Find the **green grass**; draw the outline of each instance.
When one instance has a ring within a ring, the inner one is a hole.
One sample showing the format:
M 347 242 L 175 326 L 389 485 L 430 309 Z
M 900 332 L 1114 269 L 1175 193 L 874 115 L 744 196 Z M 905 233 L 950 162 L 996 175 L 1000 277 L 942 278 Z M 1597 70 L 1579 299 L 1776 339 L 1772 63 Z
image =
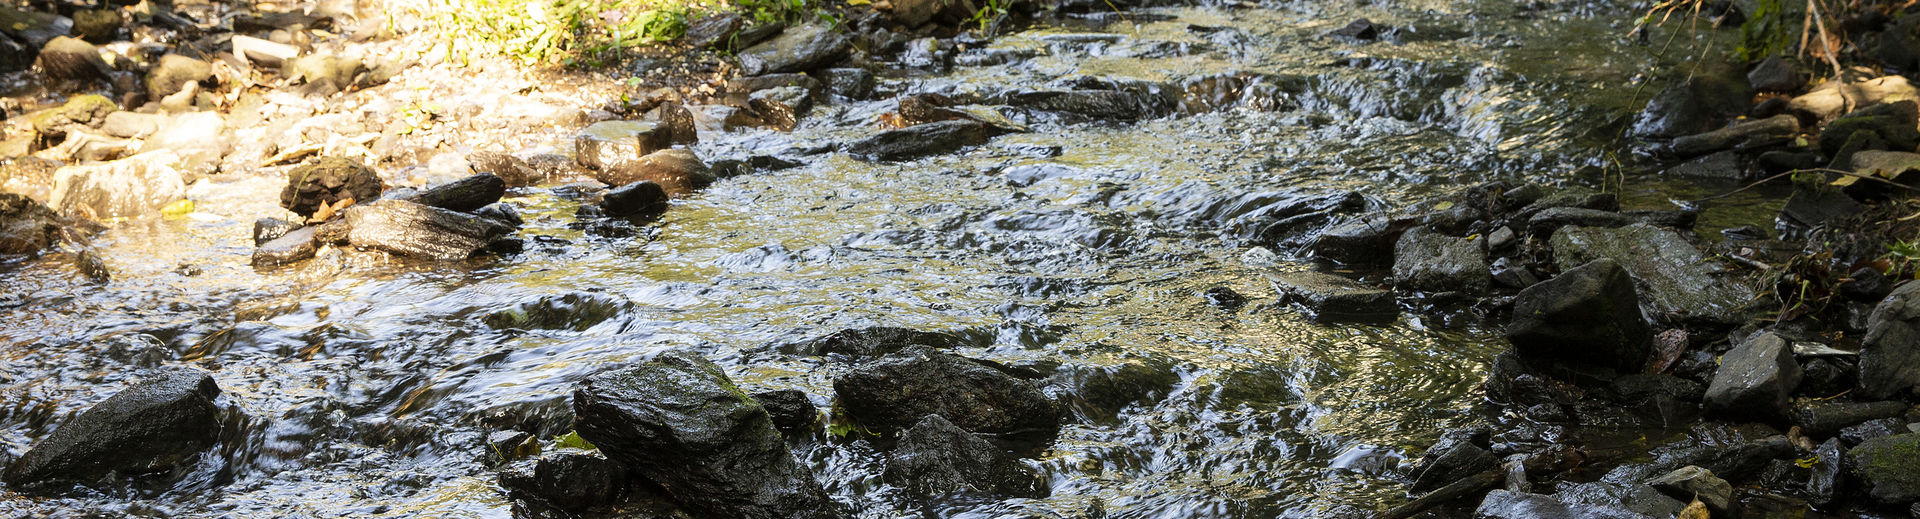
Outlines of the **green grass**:
M 674 42 L 683 37 L 690 23 L 702 17 L 733 11 L 761 23 L 822 21 L 834 26 L 838 20 L 822 3 L 827 0 L 389 0 L 391 9 L 426 20 L 430 30 L 446 38 L 456 59 L 467 60 L 479 55 L 498 55 L 514 58 L 528 65 L 558 65 L 574 67 L 598 67 L 617 60 L 625 50 L 640 46 Z

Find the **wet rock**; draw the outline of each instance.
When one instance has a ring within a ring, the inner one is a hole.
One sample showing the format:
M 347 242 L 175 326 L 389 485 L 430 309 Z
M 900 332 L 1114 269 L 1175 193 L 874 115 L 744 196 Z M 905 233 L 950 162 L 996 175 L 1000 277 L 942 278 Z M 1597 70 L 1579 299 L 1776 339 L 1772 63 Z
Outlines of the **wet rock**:
M 823 85 L 819 80 L 812 76 L 800 73 L 779 73 L 735 78 L 727 81 L 726 86 L 727 92 L 734 94 L 751 94 L 760 91 L 794 86 L 810 93 L 821 89 Z
M 62 221 L 51 209 L 26 196 L 12 193 L 0 192 L 0 254 L 36 254 L 57 243 Z
M 676 145 L 689 145 L 697 144 L 699 140 L 693 114 L 686 106 L 677 102 L 668 102 L 663 104 L 654 111 L 653 115 L 668 134 L 668 141 Z
M 1393 273 L 1396 285 L 1403 288 L 1432 292 L 1446 292 L 1455 291 L 1477 294 L 1487 291 L 1491 283 L 1490 270 L 1483 250 L 1475 242 L 1430 231 L 1423 227 L 1417 227 L 1402 234 L 1395 246 Z
M 925 37 L 911 40 L 905 43 L 903 51 L 899 54 L 897 64 L 903 68 L 936 71 L 944 71 L 951 68 L 955 52 L 952 45 L 948 42 L 937 38 Z
M 1641 316 L 1637 292 L 1627 271 L 1614 261 L 1601 259 L 1565 271 L 1561 275 L 1521 291 L 1514 301 L 1513 320 L 1505 332 L 1515 351 L 1524 359 L 1537 362 L 1599 365 L 1630 373 L 1640 372 L 1652 358 L 1652 329 Z
M 576 513 L 611 507 L 622 502 L 634 482 L 624 466 L 595 452 L 550 452 L 536 458 L 517 462 L 499 474 L 499 484 L 512 498 L 537 500 L 550 507 Z
M 1811 437 L 1822 438 L 1834 436 L 1846 428 L 1872 420 L 1902 416 L 1909 406 L 1902 402 L 1893 401 L 1873 402 L 1826 401 L 1805 401 L 1794 404 L 1791 414 L 1793 424 L 1802 428 L 1803 432 Z
M 1670 168 L 1663 173 L 1672 176 L 1732 180 L 1744 180 L 1748 175 L 1742 164 L 1739 153 L 1734 151 L 1721 151 L 1692 159 Z
M 545 176 L 526 161 L 512 155 L 493 152 L 476 152 L 469 155 L 468 159 L 474 172 L 491 173 L 501 178 L 508 188 L 526 187 L 537 184 L 545 179 Z
M 680 149 L 667 149 L 652 153 L 638 160 L 619 164 L 597 172 L 593 177 L 608 185 L 625 186 L 636 182 L 647 181 L 654 182 L 670 194 L 683 195 L 706 187 L 717 180 L 711 169 L 690 150 Z
M 1920 455 L 1920 432 L 1868 440 L 1856 446 L 1847 453 L 1851 473 L 1864 492 L 1874 501 L 1889 505 L 1905 505 L 1920 500 L 1920 465 L 1914 462 Z
M 534 435 L 526 432 L 514 430 L 503 430 L 490 433 L 485 442 L 487 449 L 486 459 L 493 463 L 509 463 L 538 453 L 540 449 L 539 442 Z
M 1202 295 L 1210 305 L 1227 310 L 1233 310 L 1244 306 L 1247 301 L 1246 297 L 1228 287 L 1213 287 L 1203 291 Z
M 912 347 L 862 366 L 835 379 L 834 387 L 841 406 L 854 419 L 875 433 L 890 434 L 906 429 L 929 414 L 937 414 L 970 432 L 997 434 L 1028 433 L 1053 434 L 1059 426 L 1059 410 L 1032 385 L 973 360 L 921 347 Z
M 303 227 L 258 246 L 251 256 L 251 265 L 257 268 L 268 268 L 286 265 L 314 257 L 317 251 L 316 242 L 314 238 L 315 231 L 314 227 Z
M 1755 297 L 1751 287 L 1730 278 L 1727 267 L 1710 261 L 1676 232 L 1642 224 L 1636 224 L 1614 229 L 1569 227 L 1557 231 L 1551 239 L 1556 264 L 1564 270 L 1601 258 L 1612 260 L 1628 271 L 1636 282 L 1643 302 L 1658 317 L 1680 321 L 1725 324 L 1736 324 L 1744 321 L 1746 311 L 1742 307 Z
M 1494 261 L 1490 268 L 1490 273 L 1494 282 L 1504 287 L 1518 289 L 1522 289 L 1532 286 L 1540 281 L 1539 277 L 1526 265 L 1518 264 L 1510 259 L 1504 257 Z
M 971 115 L 962 111 L 946 108 L 958 102 L 937 94 L 915 94 L 902 96 L 896 100 L 897 107 L 895 113 L 898 117 L 895 122 L 902 126 L 910 126 L 941 121 L 978 120 Z
M 1574 507 L 1556 500 L 1551 496 L 1502 490 L 1493 490 L 1485 496 L 1471 516 L 1476 519 L 1585 519 L 1622 517 L 1582 507 Z
M 1799 119 L 1790 115 L 1780 115 L 1769 118 L 1743 122 L 1709 132 L 1676 138 L 1669 147 L 1670 153 L 1682 157 L 1692 157 L 1729 149 L 1763 146 L 1787 141 L 1800 131 Z
M 1165 113 L 1170 107 L 1157 102 L 1153 99 L 1130 92 L 1110 90 L 1073 90 L 1069 91 L 1027 91 L 1010 94 L 1003 100 L 1006 105 L 1038 111 L 1069 114 L 1085 119 L 1105 121 L 1131 122 Z
M 213 76 L 212 65 L 202 60 L 176 54 L 169 54 L 162 57 L 147 74 L 147 91 L 149 98 L 156 100 L 181 91 L 187 83 L 197 83 L 207 80 Z
M 501 177 L 488 173 L 480 173 L 431 188 L 407 199 L 420 204 L 460 212 L 471 212 L 496 202 L 505 194 L 506 182 Z
M 1772 333 L 1762 333 L 1740 344 L 1721 357 L 1720 365 L 1710 384 L 1705 397 L 1708 412 L 1738 419 L 1760 418 L 1780 420 L 1788 416 L 1788 397 L 1798 386 L 1801 376 L 1800 366 L 1793 358 L 1791 348 L 1786 340 Z
M 877 161 L 902 161 L 929 155 L 948 153 L 970 146 L 985 144 L 993 137 L 1006 133 L 1004 129 L 982 122 L 970 120 L 954 120 L 922 124 L 885 132 L 848 144 L 845 148 L 846 152 L 862 160 Z
M 0 37 L 0 73 L 7 73 L 20 71 L 31 67 L 37 58 L 37 53 L 25 44 L 17 42 L 10 38 Z
M 674 350 L 635 364 L 590 375 L 574 393 L 575 424 L 579 434 L 631 471 L 660 484 L 682 505 L 710 515 L 751 518 L 801 517 L 819 518 L 840 516 L 817 482 L 793 459 L 767 411 L 733 384 L 719 367 L 696 354 Z
M 1380 31 L 1371 21 L 1365 18 L 1359 18 L 1340 28 L 1327 33 L 1328 36 L 1363 41 L 1369 41 L 1377 39 Z
M 1117 418 L 1120 411 L 1137 402 L 1149 406 L 1160 397 L 1166 396 L 1180 379 L 1167 365 L 1128 362 L 1113 366 L 1094 366 L 1067 368 L 1055 377 L 1074 390 L 1069 393 L 1084 405 L 1080 409 L 1088 418 L 1101 421 Z
M 581 166 L 598 170 L 606 170 L 640 159 L 658 151 L 667 149 L 672 146 L 674 134 L 672 130 L 658 123 L 643 121 L 602 121 L 588 126 L 575 136 L 575 159 Z
M 1620 213 L 1572 207 L 1557 207 L 1538 212 L 1529 219 L 1527 226 L 1529 234 L 1536 236 L 1551 236 L 1553 232 L 1568 226 L 1609 228 L 1622 227 L 1639 222 L 1639 220 Z
M 313 163 L 295 168 L 288 172 L 288 184 L 279 197 L 281 206 L 304 217 L 310 217 L 323 205 L 336 205 L 345 200 L 364 202 L 378 199 L 385 188 L 383 182 L 375 171 L 353 159 L 337 157 L 325 157 Z
M 108 114 L 115 112 L 118 108 L 112 101 L 102 96 L 89 94 L 74 96 L 61 106 L 32 113 L 25 116 L 35 132 L 39 135 L 43 142 L 53 142 L 65 137 L 68 131 L 96 127 L 103 123 Z
M 1762 61 L 1746 75 L 1750 84 L 1756 91 L 1791 93 L 1797 92 L 1806 84 L 1807 76 L 1795 59 L 1778 56 L 1771 56 Z
M 377 249 L 404 256 L 445 261 L 464 260 L 513 231 L 510 226 L 485 218 L 423 205 L 405 200 L 380 200 L 367 204 L 356 204 L 346 209 L 347 240 L 355 246 Z
M 509 226 L 517 228 L 523 225 L 524 221 L 512 205 L 502 202 L 497 202 L 473 211 L 476 216 L 493 220 Z
M 51 40 L 40 50 L 39 57 L 40 67 L 50 78 L 64 80 L 90 80 L 107 79 L 111 70 L 94 45 L 80 39 L 62 36 Z
M 965 344 L 964 339 L 945 333 L 924 331 L 894 327 L 872 327 L 866 328 L 841 330 L 813 340 L 779 346 L 778 350 L 803 355 L 843 355 L 859 359 L 883 356 L 914 346 L 925 346 L 942 349 L 958 347 Z
M 180 163 L 180 158 L 167 150 L 140 154 L 111 162 L 63 167 L 56 171 L 54 187 L 49 205 L 62 214 L 101 220 L 119 217 L 131 217 L 148 214 L 184 197 L 186 193 L 186 184 L 176 165 Z
M 737 57 L 742 70 L 748 75 L 801 72 L 831 64 L 845 56 L 851 46 L 851 38 L 825 27 L 817 25 L 803 25 L 787 29 L 778 36 L 740 52 Z
M 799 87 L 782 87 L 757 91 L 749 96 L 749 106 L 763 121 L 777 129 L 784 131 L 791 131 L 797 126 L 798 120 L 806 115 L 811 110 L 813 103 L 810 93 L 806 90 Z
M 660 185 L 654 182 L 642 180 L 630 183 L 608 191 L 603 197 L 599 207 L 608 216 L 624 216 L 653 213 L 664 210 L 669 202 L 669 195 Z
M 0 5 L 0 33 L 23 42 L 30 48 L 42 47 L 55 38 L 70 34 L 73 22 L 55 14 L 17 9 L 14 5 Z
M 1910 427 L 1905 418 L 1892 417 L 1870 420 L 1841 429 L 1837 439 L 1848 445 L 1855 445 L 1873 439 L 1897 435 L 1915 431 Z
M 576 292 L 555 296 L 547 296 L 488 314 L 482 321 L 488 326 L 497 329 L 542 329 L 584 331 L 632 308 L 631 303 L 619 297 L 581 292 Z
M 770 416 L 775 427 L 786 435 L 807 435 L 812 433 L 819 418 L 819 410 L 803 391 L 791 389 L 755 393 L 751 396 L 764 407 Z
M 1315 257 L 1349 265 L 1380 264 L 1392 257 L 1392 250 L 1405 226 L 1396 225 L 1392 219 L 1384 217 L 1363 217 L 1344 221 L 1332 226 L 1315 238 L 1311 248 Z
M 1440 453 L 1428 452 L 1432 457 L 1426 460 L 1409 475 L 1414 480 L 1410 490 L 1419 495 L 1434 490 L 1453 482 L 1500 467 L 1500 459 L 1492 453 L 1481 447 L 1468 443 L 1453 443 Z
M 872 73 L 864 69 L 856 68 L 836 68 L 825 70 L 821 72 L 827 91 L 834 95 L 853 100 L 864 100 L 871 96 L 876 86 L 876 78 Z
M 221 427 L 220 409 L 213 403 L 220 391 L 210 376 L 195 369 L 177 369 L 156 374 L 135 384 L 87 410 L 43 438 L 5 470 L 4 481 L 16 487 L 62 483 L 91 484 L 114 475 L 127 476 L 165 472 L 194 459 L 217 441 Z
M 1303 271 L 1269 274 L 1269 279 L 1285 301 L 1303 305 L 1308 309 L 1310 318 L 1323 322 L 1381 322 L 1390 321 L 1397 317 L 1399 308 L 1392 292 L 1365 285 L 1341 276 L 1321 272 Z
M 692 21 L 688 26 L 682 40 L 692 48 L 699 49 L 714 49 L 730 52 L 738 49 L 731 48 L 733 38 L 745 24 L 745 20 L 741 15 L 734 13 L 716 13 Z
M 1860 354 L 1859 385 L 1858 398 L 1878 400 L 1909 396 L 1920 383 L 1920 283 L 1908 282 L 1897 288 L 1875 308 L 1869 318 L 1868 330 Z
M 889 456 L 882 477 L 889 484 L 903 488 L 914 495 L 930 496 L 962 491 L 1032 498 L 1045 497 L 1048 493 L 1044 480 L 1011 456 L 985 440 L 976 437 L 937 414 L 930 414 L 902 433 L 893 453 Z
M 1792 194 L 1781 211 L 1781 219 L 1792 225 L 1802 228 L 1812 228 L 1824 226 L 1835 221 L 1854 217 L 1865 211 L 1867 207 L 1846 194 L 1843 190 L 1824 185 L 1811 186 L 1796 183 Z
M 274 240 L 302 227 L 301 224 L 276 218 L 261 218 L 254 222 L 252 234 L 254 243 L 257 247 Z
M 1699 74 L 1688 77 L 1656 94 L 1637 118 L 1632 129 L 1633 134 L 1641 137 L 1670 138 L 1701 133 L 1718 127 L 1725 121 L 1731 120 L 1746 113 L 1752 93 L 1744 78 L 1737 79 L 1716 71 L 1704 71 Z
M 1843 490 L 1845 483 L 1845 449 L 1838 439 L 1830 439 L 1815 448 L 1812 457 L 1816 460 L 1809 476 L 1805 488 L 1810 501 L 1817 506 L 1828 506 L 1844 495 Z

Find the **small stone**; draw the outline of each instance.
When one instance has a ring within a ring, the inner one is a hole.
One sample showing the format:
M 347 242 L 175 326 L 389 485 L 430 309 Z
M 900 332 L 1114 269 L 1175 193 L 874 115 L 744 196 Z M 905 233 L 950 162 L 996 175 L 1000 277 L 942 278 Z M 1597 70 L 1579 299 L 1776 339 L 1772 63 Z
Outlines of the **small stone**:
M 776 428 L 788 435 L 806 435 L 812 432 L 819 419 L 819 412 L 817 408 L 804 392 L 792 389 L 757 392 L 751 396 L 767 410 Z
M 1760 334 L 1740 344 L 1723 356 L 1705 396 L 1706 411 L 1724 416 L 1742 419 L 1756 417 L 1781 420 L 1788 416 L 1788 397 L 1798 386 L 1802 374 L 1800 366 L 1793 358 L 1790 345 L 1779 336 L 1769 332 Z
M 314 236 L 316 230 L 312 227 L 303 227 L 258 246 L 252 255 L 251 264 L 257 268 L 270 268 L 289 264 L 314 257 L 317 251 Z

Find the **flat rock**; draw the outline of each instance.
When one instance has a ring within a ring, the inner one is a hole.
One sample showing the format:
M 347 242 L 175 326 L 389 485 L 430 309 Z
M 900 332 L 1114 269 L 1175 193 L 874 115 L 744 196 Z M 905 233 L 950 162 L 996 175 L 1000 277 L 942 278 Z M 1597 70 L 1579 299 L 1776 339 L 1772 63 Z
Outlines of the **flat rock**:
M 483 318 L 482 322 L 491 328 L 532 330 L 537 329 L 584 331 L 632 308 L 632 303 L 620 297 L 586 292 L 573 292 L 559 295 L 545 296 L 490 313 Z
M 1384 264 L 1392 258 L 1393 246 L 1405 226 L 1395 225 L 1391 218 L 1380 216 L 1354 218 L 1333 225 L 1316 237 L 1311 247 L 1315 257 L 1349 265 Z
M 594 443 L 608 457 L 665 488 L 680 504 L 712 516 L 755 518 L 826 518 L 840 515 L 815 479 L 793 458 L 767 411 L 740 389 L 717 366 L 697 354 L 672 350 L 641 362 L 589 376 L 574 393 L 575 426 L 582 437 Z
M 1915 463 L 1915 459 L 1920 459 L 1920 433 L 1911 433 L 1868 440 L 1847 452 L 1852 474 L 1861 484 L 1862 490 L 1874 501 L 1889 505 L 1905 505 L 1920 500 L 1920 463 Z
M 179 156 L 182 171 L 200 175 L 207 175 L 215 172 L 224 156 L 232 150 L 233 146 L 228 124 L 222 116 L 215 112 L 191 112 L 171 116 L 165 119 L 145 141 L 140 149 L 140 153 L 167 150 Z
M 221 391 L 206 373 L 190 369 L 178 369 L 160 373 L 135 384 L 83 412 L 43 438 L 4 472 L 4 480 L 15 487 L 57 483 L 92 484 L 116 474 L 123 476 L 165 472 L 194 459 L 217 441 L 222 426 L 221 411 L 213 402 Z
M 405 200 L 380 200 L 367 204 L 356 204 L 345 210 L 345 221 L 348 228 L 347 239 L 353 245 L 381 250 L 408 257 L 446 261 L 464 260 L 482 249 L 494 240 L 513 232 L 511 227 L 495 220 L 423 205 Z
M 746 49 L 736 56 L 745 75 L 802 72 L 829 65 L 845 56 L 851 47 L 852 39 L 827 27 L 816 25 L 803 25 L 788 28 L 773 39 Z
M 924 346 L 942 349 L 958 347 L 966 344 L 963 339 L 948 333 L 918 330 L 896 327 L 881 326 L 875 327 L 840 330 L 815 339 L 781 345 L 776 348 L 784 352 L 805 355 L 842 355 L 858 359 L 866 359 L 888 355 L 913 346 Z
M 252 255 L 251 264 L 257 268 L 269 268 L 293 263 L 314 257 L 317 251 L 314 227 L 302 227 L 258 246 Z
M 1912 395 L 1916 387 L 1920 385 L 1920 283 L 1908 282 L 1895 289 L 1891 295 L 1877 305 L 1869 317 L 1867 333 L 1860 353 L 1858 390 L 1860 398 L 1879 400 Z
M 1636 224 L 1618 228 L 1565 227 L 1551 237 L 1556 265 L 1565 270 L 1598 259 L 1610 259 L 1625 269 L 1635 279 L 1642 303 L 1662 319 L 1723 324 L 1743 323 L 1747 312 L 1741 308 L 1755 298 L 1752 288 L 1732 278 L 1728 268 L 1708 259 L 1676 232 L 1642 224 Z
M 1448 236 L 1418 226 L 1402 234 L 1395 246 L 1393 273 L 1397 287 L 1428 292 L 1449 292 L 1456 291 L 1474 294 L 1487 292 L 1491 284 L 1491 276 L 1484 250 L 1477 244 L 1464 238 Z
M 1304 305 L 1309 311 L 1310 317 L 1320 322 L 1373 322 L 1390 321 L 1398 315 L 1399 309 L 1394 295 L 1391 291 L 1371 287 L 1338 275 L 1311 271 L 1269 273 L 1268 278 L 1275 288 L 1287 301 Z
M 889 456 L 882 475 L 884 481 L 919 496 L 933 496 L 962 491 L 1041 499 L 1048 494 L 1045 481 L 1013 457 L 990 443 L 956 426 L 937 414 L 930 414 L 902 433 L 894 450 Z
M 1006 133 L 1002 128 L 975 120 L 949 120 L 916 125 L 894 130 L 889 130 L 846 145 L 845 151 L 859 159 L 873 161 L 902 161 L 929 155 L 948 153 L 967 147 L 985 144 L 993 137 Z
M 505 194 L 507 185 L 504 179 L 491 173 L 480 173 L 430 188 L 408 199 L 423 205 L 461 212 L 471 212 L 496 202 Z
M 1724 513 L 1730 512 L 1733 490 L 1730 484 L 1706 469 L 1690 465 L 1666 474 L 1647 482 L 1651 486 L 1672 498 L 1684 501 L 1699 499 L 1713 511 Z
M 937 414 L 970 432 L 1000 434 L 1023 433 L 1053 434 L 1059 426 L 1060 413 L 1053 402 L 1032 385 L 974 360 L 916 346 L 871 362 L 835 379 L 833 384 L 841 407 L 855 420 L 875 433 L 892 434 L 910 427 L 929 414 Z
M 685 195 L 708 186 L 717 180 L 711 169 L 690 150 L 682 149 L 666 149 L 652 153 L 638 160 L 623 163 L 603 169 L 594 174 L 594 178 L 611 186 L 624 186 L 643 181 L 656 183 L 670 195 Z

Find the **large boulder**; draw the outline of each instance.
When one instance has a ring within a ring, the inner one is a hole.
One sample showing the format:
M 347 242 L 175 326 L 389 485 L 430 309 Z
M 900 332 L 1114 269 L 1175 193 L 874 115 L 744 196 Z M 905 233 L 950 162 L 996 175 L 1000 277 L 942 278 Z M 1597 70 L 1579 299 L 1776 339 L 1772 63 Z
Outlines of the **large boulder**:
M 845 152 L 863 160 L 894 161 L 907 160 L 924 156 L 952 152 L 965 147 L 984 144 L 996 136 L 1007 133 L 1005 129 L 976 120 L 951 120 L 916 125 L 894 130 L 889 130 L 846 145 Z
M 1048 494 L 1046 483 L 1012 456 L 985 440 L 974 436 L 938 415 L 928 415 L 903 433 L 886 463 L 882 478 L 888 483 L 920 496 L 939 495 L 959 491 L 967 491 L 1018 497 L 1041 498 Z
M 354 159 L 338 157 L 325 157 L 313 163 L 297 167 L 288 172 L 288 184 L 279 196 L 281 206 L 304 217 L 311 216 L 323 205 L 335 205 L 344 200 L 367 202 L 378 199 L 384 190 L 384 183 L 375 171 Z
M 494 219 L 432 207 L 404 200 L 380 200 L 369 204 L 356 204 L 346 210 L 344 221 L 348 229 L 347 240 L 353 245 L 381 250 L 404 256 L 444 261 L 454 261 L 466 259 L 515 230 L 510 226 Z
M 1868 331 L 1861 350 L 1858 385 L 1860 398 L 1878 400 L 1907 396 L 1920 384 L 1920 283 L 1909 282 L 1897 288 L 1873 310 L 1869 318 Z
M 1920 500 L 1920 464 L 1914 461 L 1920 458 L 1920 433 L 1910 433 L 1867 440 L 1847 453 L 1851 473 L 1861 485 L 1861 489 L 1874 501 L 1891 505 L 1903 505 Z
M 63 214 L 102 220 L 143 215 L 159 209 L 184 197 L 187 191 L 183 175 L 176 168 L 182 160 L 170 151 L 155 151 L 110 162 L 64 167 L 55 172 L 55 185 L 48 205 Z
M 50 78 L 70 80 L 89 80 L 106 79 L 111 69 L 100 55 L 99 51 L 94 45 L 77 38 L 62 36 L 51 40 L 40 50 L 39 59 L 41 68 Z
M 829 65 L 845 56 L 851 48 L 852 40 L 847 36 L 821 25 L 803 25 L 789 28 L 773 39 L 746 49 L 738 54 L 737 58 L 745 75 L 754 76 L 766 74 L 803 72 Z
M 1759 334 L 1738 345 L 1722 357 L 1705 395 L 1705 405 L 1708 412 L 1735 419 L 1763 418 L 1778 421 L 1788 417 L 1788 397 L 1799 384 L 1802 374 L 1800 366 L 1794 359 L 1791 345 L 1778 335 L 1769 332 Z
M 856 421 L 876 433 L 889 435 L 911 427 L 929 414 L 937 414 L 970 432 L 1000 434 L 1037 433 L 1050 435 L 1058 430 L 1060 413 L 1055 404 L 1032 385 L 975 360 L 915 346 L 863 366 L 835 379 L 833 384 L 841 407 Z
M 1567 227 L 1555 232 L 1550 240 L 1557 265 L 1562 269 L 1569 269 L 1599 259 L 1610 259 L 1626 269 L 1636 282 L 1643 301 L 1658 319 L 1724 325 L 1743 323 L 1748 312 L 1744 306 L 1755 298 L 1753 288 L 1736 280 L 1724 265 L 1710 260 L 1677 232 L 1644 224 L 1636 224 L 1618 228 Z
M 62 221 L 52 210 L 27 196 L 11 193 L 0 192 L 0 254 L 36 254 L 57 242 Z
M 1435 232 L 1423 226 L 1410 229 L 1401 235 L 1395 247 L 1393 271 L 1396 285 L 1402 288 L 1430 292 L 1450 292 L 1483 293 L 1491 286 L 1491 276 L 1485 253 L 1479 244 L 1464 238 L 1449 236 Z
M 682 504 L 714 516 L 757 518 L 792 517 L 836 517 L 840 515 L 817 482 L 792 457 L 766 410 L 741 390 L 717 366 L 696 354 L 675 350 L 629 366 L 591 375 L 574 394 L 575 427 L 582 437 L 594 443 L 605 455 L 666 488 Z
M 196 83 L 207 80 L 213 76 L 212 64 L 202 60 L 177 54 L 169 54 L 162 57 L 149 71 L 147 77 L 147 91 L 150 100 L 158 100 L 181 91 L 189 83 Z
M 1651 358 L 1653 350 L 1652 330 L 1642 316 L 1632 278 L 1620 265 L 1607 258 L 1564 271 L 1561 275 L 1522 290 L 1514 300 L 1513 320 L 1505 332 L 1515 351 L 1522 359 L 1552 363 L 1592 364 L 1630 373 L 1640 372 Z
M 638 160 L 621 163 L 601 170 L 594 174 L 594 178 L 612 186 L 624 186 L 643 181 L 654 182 L 671 195 L 684 195 L 711 185 L 716 179 L 710 168 L 691 151 L 684 149 L 667 149 L 654 152 Z
M 177 369 L 146 378 L 78 415 L 44 438 L 5 471 L 3 480 L 16 487 L 61 483 L 92 484 L 111 477 L 165 472 L 191 460 L 217 442 L 222 423 L 220 410 L 213 401 L 221 391 L 206 373 L 190 369 Z

